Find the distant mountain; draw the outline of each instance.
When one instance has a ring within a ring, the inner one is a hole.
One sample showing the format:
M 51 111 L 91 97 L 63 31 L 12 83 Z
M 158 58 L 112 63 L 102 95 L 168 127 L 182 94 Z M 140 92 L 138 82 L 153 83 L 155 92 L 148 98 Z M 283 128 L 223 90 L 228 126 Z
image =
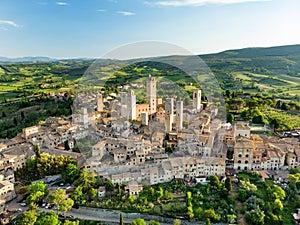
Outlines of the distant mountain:
M 300 45 L 288 45 L 286 46 L 266 47 L 247 48 L 241 49 L 232 50 L 228 50 L 218 53 L 202 55 L 199 55 L 204 58 L 244 58 L 263 57 L 267 57 L 286 56 L 284 57 L 293 56 L 300 56 Z
M 34 57 L 28 56 L 30 57 L 11 58 L 4 57 L 0 57 L 0 62 L 7 63 L 20 63 L 37 62 L 46 62 L 57 61 L 57 59 L 55 59 L 47 57 L 43 57 L 37 56 L 39 57 Z

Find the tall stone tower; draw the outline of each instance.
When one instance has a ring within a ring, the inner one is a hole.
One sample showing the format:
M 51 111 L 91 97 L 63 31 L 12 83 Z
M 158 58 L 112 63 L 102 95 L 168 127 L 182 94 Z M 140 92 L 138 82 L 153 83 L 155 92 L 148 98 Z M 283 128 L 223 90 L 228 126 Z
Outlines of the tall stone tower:
M 148 126 L 149 125 L 148 120 L 148 112 L 142 112 L 141 115 L 141 124 L 144 125 Z
M 200 112 L 201 108 L 201 90 L 194 90 L 193 95 L 193 108 L 196 112 Z
M 126 117 L 126 118 L 128 117 L 127 106 L 127 93 L 125 92 L 121 92 L 120 94 L 121 100 L 121 104 L 120 113 L 122 117 Z
M 150 114 L 152 114 L 156 112 L 157 101 L 156 98 L 156 79 L 150 75 L 149 76 L 146 84 L 147 96 L 147 103 L 149 104 L 150 108 Z
M 167 98 L 165 102 L 165 118 L 166 132 L 168 133 L 172 131 L 173 116 L 174 112 L 174 102 L 173 98 Z
M 177 101 L 176 104 L 176 128 L 177 132 L 180 132 L 182 130 L 183 126 L 183 101 Z
M 85 128 L 87 128 L 89 123 L 89 119 L 87 109 L 88 108 L 85 107 L 81 108 L 81 121 L 83 124 Z
M 135 95 L 133 90 L 132 90 L 128 93 L 127 98 L 127 107 L 129 118 L 127 119 L 132 120 L 136 120 L 136 95 Z
M 102 94 L 97 92 L 97 109 L 98 113 L 99 111 L 103 111 L 103 101 Z

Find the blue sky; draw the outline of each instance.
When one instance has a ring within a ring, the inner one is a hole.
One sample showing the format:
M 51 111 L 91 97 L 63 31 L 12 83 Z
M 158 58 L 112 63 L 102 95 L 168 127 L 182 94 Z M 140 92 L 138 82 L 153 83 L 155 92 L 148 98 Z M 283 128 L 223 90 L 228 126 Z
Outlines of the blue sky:
M 0 56 L 12 57 L 29 56 L 46 56 L 58 58 L 98 57 L 121 45 L 138 41 L 151 40 L 168 42 L 182 47 L 196 54 L 215 52 L 236 48 L 300 44 L 300 0 L 294 0 L 56 0 L 0 0 Z

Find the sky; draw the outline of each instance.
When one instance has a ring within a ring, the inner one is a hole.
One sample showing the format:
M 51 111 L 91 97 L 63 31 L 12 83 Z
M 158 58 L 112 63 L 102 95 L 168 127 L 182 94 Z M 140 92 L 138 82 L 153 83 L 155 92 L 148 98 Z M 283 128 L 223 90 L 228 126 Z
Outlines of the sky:
M 25 0 L 0 0 L 0 56 L 9 57 L 38 56 L 46 56 L 56 58 L 101 57 L 113 49 L 131 43 L 145 41 L 160 41 L 179 46 L 195 54 L 201 54 L 218 52 L 230 49 L 300 44 L 300 0 L 294 0 Z

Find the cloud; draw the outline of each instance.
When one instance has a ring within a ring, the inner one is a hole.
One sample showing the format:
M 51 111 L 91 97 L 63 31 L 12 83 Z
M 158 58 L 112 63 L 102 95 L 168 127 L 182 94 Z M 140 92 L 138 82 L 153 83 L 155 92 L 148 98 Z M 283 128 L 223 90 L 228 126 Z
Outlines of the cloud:
M 125 16 L 131 16 L 135 15 L 135 13 L 128 11 L 119 11 L 116 13 L 121 14 Z
M 19 25 L 12 21 L 6 20 L 0 20 L 0 26 L 2 30 L 7 30 L 8 25 L 9 26 L 14 27 L 19 27 Z
M 101 12 L 107 12 L 107 10 L 105 9 L 99 9 L 96 11 Z
M 270 0 L 165 0 L 161 1 L 157 1 L 153 3 L 147 2 L 145 3 L 148 4 L 149 4 L 161 6 L 171 6 L 175 7 L 184 6 L 201 6 L 209 4 L 231 4 L 240 3 L 253 2 L 272 1 Z
M 71 5 L 69 3 L 65 2 L 56 2 L 56 5 L 63 6 Z
M 121 14 L 125 16 L 131 16 L 135 15 L 135 13 L 127 11 L 119 11 L 116 13 Z

